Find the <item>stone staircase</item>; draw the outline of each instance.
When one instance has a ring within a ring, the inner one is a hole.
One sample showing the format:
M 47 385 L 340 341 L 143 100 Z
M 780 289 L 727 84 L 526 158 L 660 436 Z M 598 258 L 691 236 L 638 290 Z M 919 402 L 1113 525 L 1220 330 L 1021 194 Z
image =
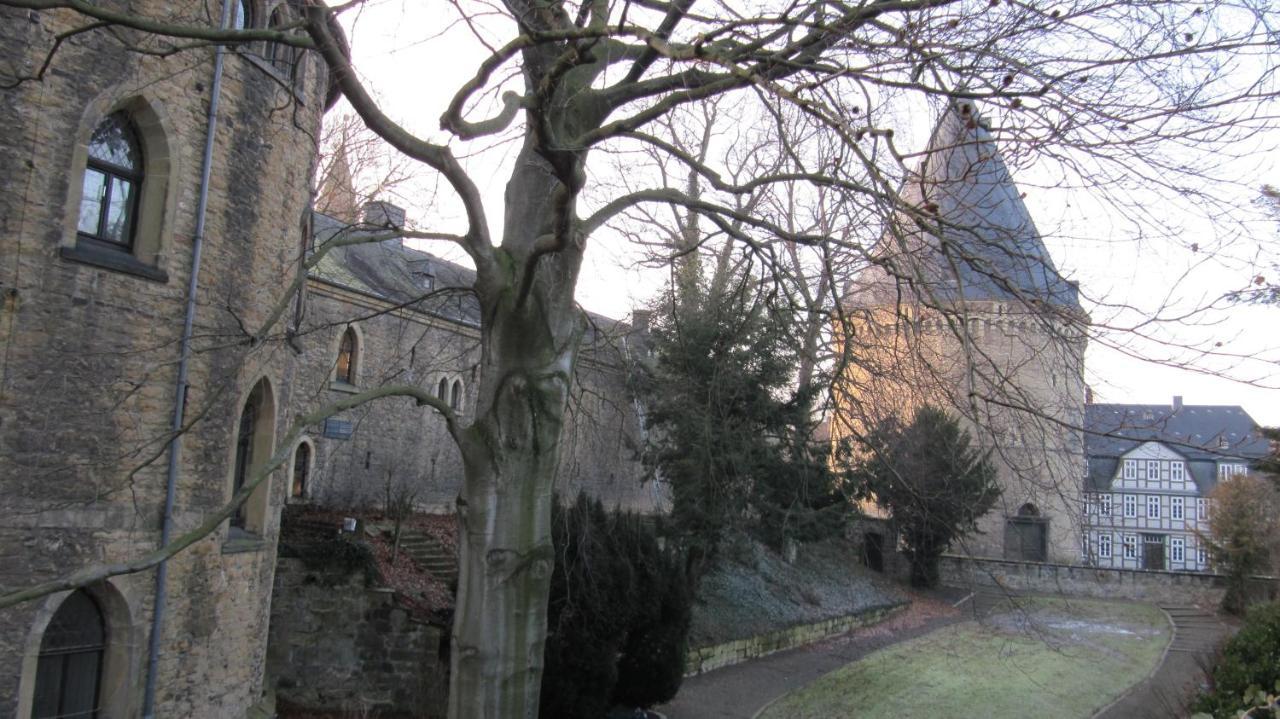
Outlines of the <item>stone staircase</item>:
M 1170 616 L 1174 624 L 1174 635 L 1168 649 L 1169 652 L 1183 652 L 1195 654 L 1211 655 L 1228 631 L 1223 623 L 1212 613 L 1198 607 L 1162 604 L 1161 608 Z
M 399 550 L 408 554 L 425 569 L 445 584 L 450 585 L 456 581 L 458 573 L 458 562 L 454 553 L 446 549 L 428 535 L 407 526 L 402 528 Z

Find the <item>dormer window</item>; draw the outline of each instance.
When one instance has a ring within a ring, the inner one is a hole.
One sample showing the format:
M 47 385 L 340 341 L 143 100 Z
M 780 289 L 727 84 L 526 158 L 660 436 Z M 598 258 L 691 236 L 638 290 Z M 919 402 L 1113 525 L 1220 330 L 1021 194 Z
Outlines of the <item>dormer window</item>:
M 1228 438 L 1224 436 L 1220 436 L 1218 439 L 1218 449 L 1229 449 L 1230 445 Z

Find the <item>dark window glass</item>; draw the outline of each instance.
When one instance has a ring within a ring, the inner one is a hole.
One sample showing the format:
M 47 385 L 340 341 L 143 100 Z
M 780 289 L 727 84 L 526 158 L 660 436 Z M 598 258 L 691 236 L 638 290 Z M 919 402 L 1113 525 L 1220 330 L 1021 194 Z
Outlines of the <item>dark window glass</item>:
M 461 409 L 463 388 L 461 381 L 455 381 L 453 385 L 450 400 L 450 405 L 452 409 L 457 410 Z
M 130 250 L 137 209 L 139 190 L 143 178 L 141 149 L 131 124 L 124 113 L 118 112 L 107 117 L 95 129 L 90 139 L 77 229 L 81 236 L 118 249 Z
M 239 492 L 246 483 L 253 465 L 253 447 L 255 430 L 261 408 L 261 385 L 258 385 L 251 393 L 242 412 L 237 433 L 233 481 L 233 494 Z M 246 503 L 242 503 L 236 510 L 231 519 L 231 526 L 244 529 L 246 522 Z
M 340 344 L 336 370 L 336 380 L 348 384 L 354 384 L 356 355 L 356 338 L 353 330 L 347 329 L 344 333 Z
M 38 660 L 32 719 L 86 717 L 96 717 L 102 665 L 105 645 L 105 625 L 97 604 L 83 589 L 70 594 L 58 609 L 45 631 Z
M 437 390 L 437 397 L 441 400 L 445 400 L 448 394 L 448 379 L 442 378 L 439 382 Z
M 288 45 L 274 42 L 267 42 L 265 49 L 265 58 L 279 71 L 286 76 L 291 75 L 293 68 L 294 53 L 293 48 Z M 285 24 L 283 15 L 278 8 L 271 13 L 269 24 L 270 29 L 281 29 Z
M 310 455 L 310 447 L 304 442 L 298 446 L 295 455 L 294 462 L 293 479 L 291 489 L 291 497 L 304 497 L 308 478 Z

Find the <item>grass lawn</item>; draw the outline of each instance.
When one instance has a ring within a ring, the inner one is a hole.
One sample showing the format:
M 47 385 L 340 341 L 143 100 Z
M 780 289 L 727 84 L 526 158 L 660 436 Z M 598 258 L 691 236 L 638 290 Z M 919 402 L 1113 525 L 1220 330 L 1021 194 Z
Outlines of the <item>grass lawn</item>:
M 1022 599 L 1020 611 L 992 616 L 982 623 L 965 622 L 874 653 L 783 697 L 760 716 L 764 719 L 816 719 L 930 717 L 1059 717 L 1075 719 L 1087 717 L 1148 675 L 1160 659 L 1171 632 L 1163 612 L 1151 605 L 1086 600 Z

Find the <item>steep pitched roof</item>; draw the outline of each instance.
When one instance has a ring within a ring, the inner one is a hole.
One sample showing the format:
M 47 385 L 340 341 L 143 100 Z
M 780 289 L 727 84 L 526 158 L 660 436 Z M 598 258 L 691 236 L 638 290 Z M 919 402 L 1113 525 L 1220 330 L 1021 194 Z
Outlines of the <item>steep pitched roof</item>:
M 311 277 L 375 297 L 414 310 L 472 327 L 480 327 L 481 313 L 479 303 L 472 289 L 475 279 L 474 270 L 404 245 L 400 238 L 375 242 L 352 244 L 331 249 L 310 272 Z M 588 347 L 608 345 L 615 338 L 632 332 L 629 324 L 587 311 L 588 328 L 583 344 Z M 357 235 L 383 234 L 386 228 L 350 224 L 318 212 L 313 212 L 313 230 L 316 247 L 343 231 Z M 431 277 L 432 292 L 428 292 L 425 282 L 427 276 Z
M 1217 482 L 1217 462 L 1235 460 L 1247 463 L 1267 456 L 1270 444 L 1260 433 L 1254 420 L 1240 406 L 1192 405 L 1088 404 L 1085 413 L 1085 445 L 1088 464 L 1086 491 L 1105 491 L 1109 489 L 1121 457 L 1147 441 L 1161 442 L 1186 458 L 1189 470 L 1202 494 L 1207 493 Z
M 907 177 L 900 193 L 904 200 L 937 217 L 938 233 L 928 232 L 905 214 L 899 214 L 901 238 L 887 231 L 875 251 L 878 260 L 891 266 L 892 272 L 877 264 L 857 280 L 854 301 L 879 304 L 897 293 L 896 276 L 920 275 L 908 281 L 917 291 L 944 301 L 974 300 L 1043 302 L 1060 307 L 1079 308 L 1077 286 L 1060 275 L 987 126 L 970 101 L 958 101 L 949 107 L 934 129 L 919 170 Z

